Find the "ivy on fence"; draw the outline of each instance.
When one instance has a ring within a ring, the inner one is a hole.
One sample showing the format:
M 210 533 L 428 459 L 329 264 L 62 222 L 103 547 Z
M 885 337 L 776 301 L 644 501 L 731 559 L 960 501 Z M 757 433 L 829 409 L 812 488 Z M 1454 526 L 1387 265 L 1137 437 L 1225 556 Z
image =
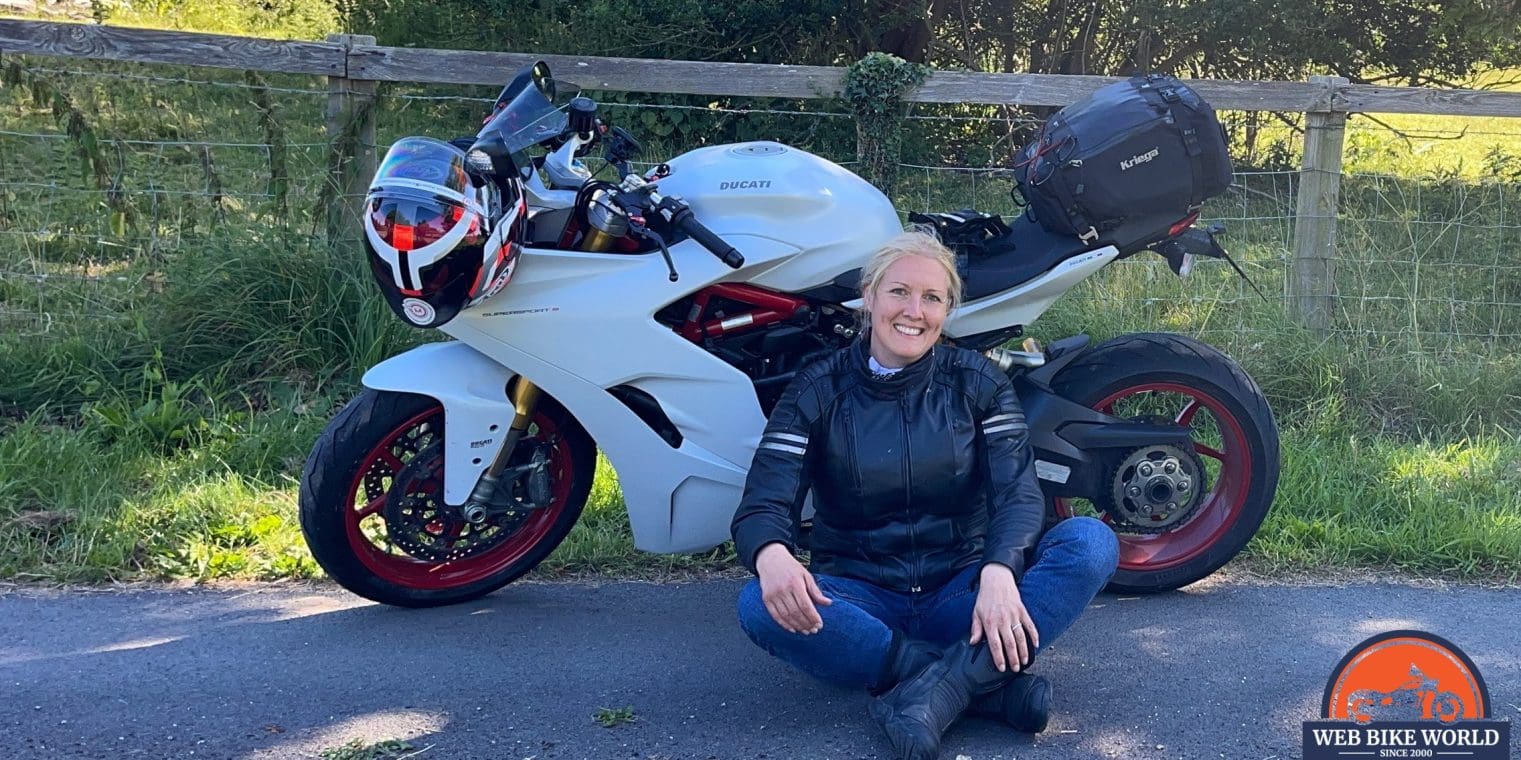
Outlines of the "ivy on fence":
M 912 63 L 887 53 L 873 52 L 848 67 L 845 73 L 843 95 L 856 121 L 858 173 L 885 193 L 891 194 L 896 184 L 903 137 L 903 123 L 908 111 L 903 95 L 926 82 L 931 68 L 922 64 Z

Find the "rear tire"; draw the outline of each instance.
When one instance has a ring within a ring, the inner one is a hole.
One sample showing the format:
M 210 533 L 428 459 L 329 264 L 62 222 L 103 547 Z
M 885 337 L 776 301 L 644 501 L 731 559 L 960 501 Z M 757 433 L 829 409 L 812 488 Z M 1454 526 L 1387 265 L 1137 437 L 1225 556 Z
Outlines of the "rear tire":
M 459 559 L 422 560 L 396 547 L 383 513 L 387 496 L 393 488 L 406 488 L 421 504 L 442 505 L 444 411 L 438 400 L 420 395 L 367 389 L 340 411 L 315 444 L 303 471 L 299 500 L 300 522 L 307 544 L 319 565 L 344 588 L 373 601 L 404 607 L 428 607 L 457 603 L 481 597 L 519 578 L 541 562 L 561 543 L 581 514 L 589 494 L 594 471 L 595 447 L 581 426 L 557 402 L 543 397 L 520 447 L 534 440 L 549 445 L 552 501 L 547 508 L 520 510 L 491 518 L 481 527 L 451 517 L 448 510 L 413 512 L 430 516 L 418 535 L 443 551 L 458 549 Z M 420 456 L 437 460 L 408 468 Z M 409 478 L 407 483 L 396 483 L 399 474 Z
M 1149 535 L 1115 529 L 1121 544 L 1119 568 L 1107 589 L 1119 593 L 1155 593 L 1179 588 L 1211 575 L 1244 548 L 1262 524 L 1275 496 L 1280 464 L 1279 437 L 1274 417 L 1258 385 L 1232 360 L 1214 348 L 1184 336 L 1150 333 L 1122 336 L 1103 343 L 1062 370 L 1051 385 L 1058 394 L 1080 404 L 1121 418 L 1162 412 L 1194 428 L 1195 447 L 1205 460 L 1214 460 L 1208 485 L 1212 488 L 1189 518 L 1164 533 Z M 1048 507 L 1056 519 L 1091 513 L 1064 499 L 1048 499 Z M 1098 516 L 1114 525 L 1114 521 L 1100 511 Z

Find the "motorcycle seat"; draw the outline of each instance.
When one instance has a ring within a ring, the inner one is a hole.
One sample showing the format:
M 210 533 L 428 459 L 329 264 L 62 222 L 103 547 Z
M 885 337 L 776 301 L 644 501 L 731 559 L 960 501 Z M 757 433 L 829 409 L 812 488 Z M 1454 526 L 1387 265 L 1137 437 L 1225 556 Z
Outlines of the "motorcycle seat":
M 1092 245 L 1072 236 L 1048 232 L 1026 214 L 1021 214 L 1009 222 L 1010 231 L 1007 235 L 990 239 L 974 247 L 957 245 L 957 252 L 964 283 L 965 300 L 970 301 L 1013 288 L 1044 273 L 1065 259 L 1092 249 Z
M 1097 247 L 1073 236 L 1050 233 L 1026 215 L 1022 214 L 1009 223 L 1010 233 L 976 243 L 952 244 L 963 280 L 965 301 L 970 301 L 1010 289 L 1037 277 L 1066 259 Z M 859 298 L 860 267 L 840 274 L 831 282 L 797 294 L 807 298 L 833 303 L 843 303 Z

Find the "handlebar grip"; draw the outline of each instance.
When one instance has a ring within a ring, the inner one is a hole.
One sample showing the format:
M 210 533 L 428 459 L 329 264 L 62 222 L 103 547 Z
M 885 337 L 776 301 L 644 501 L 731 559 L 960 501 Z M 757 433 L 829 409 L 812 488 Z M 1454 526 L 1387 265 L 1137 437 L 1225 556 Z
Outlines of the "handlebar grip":
M 745 262 L 743 255 L 696 219 L 695 215 L 689 211 L 678 218 L 677 225 L 693 239 L 706 248 L 731 268 L 737 269 L 743 266 Z

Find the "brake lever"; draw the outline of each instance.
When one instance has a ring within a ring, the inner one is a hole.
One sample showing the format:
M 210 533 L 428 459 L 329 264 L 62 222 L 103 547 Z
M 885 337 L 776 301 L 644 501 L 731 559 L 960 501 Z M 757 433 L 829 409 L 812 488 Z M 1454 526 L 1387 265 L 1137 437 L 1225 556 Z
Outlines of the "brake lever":
M 674 264 L 670 251 L 663 237 L 642 223 L 636 221 L 631 214 L 629 221 L 630 231 L 655 241 L 660 250 L 668 268 L 670 282 L 676 282 L 680 279 Z

